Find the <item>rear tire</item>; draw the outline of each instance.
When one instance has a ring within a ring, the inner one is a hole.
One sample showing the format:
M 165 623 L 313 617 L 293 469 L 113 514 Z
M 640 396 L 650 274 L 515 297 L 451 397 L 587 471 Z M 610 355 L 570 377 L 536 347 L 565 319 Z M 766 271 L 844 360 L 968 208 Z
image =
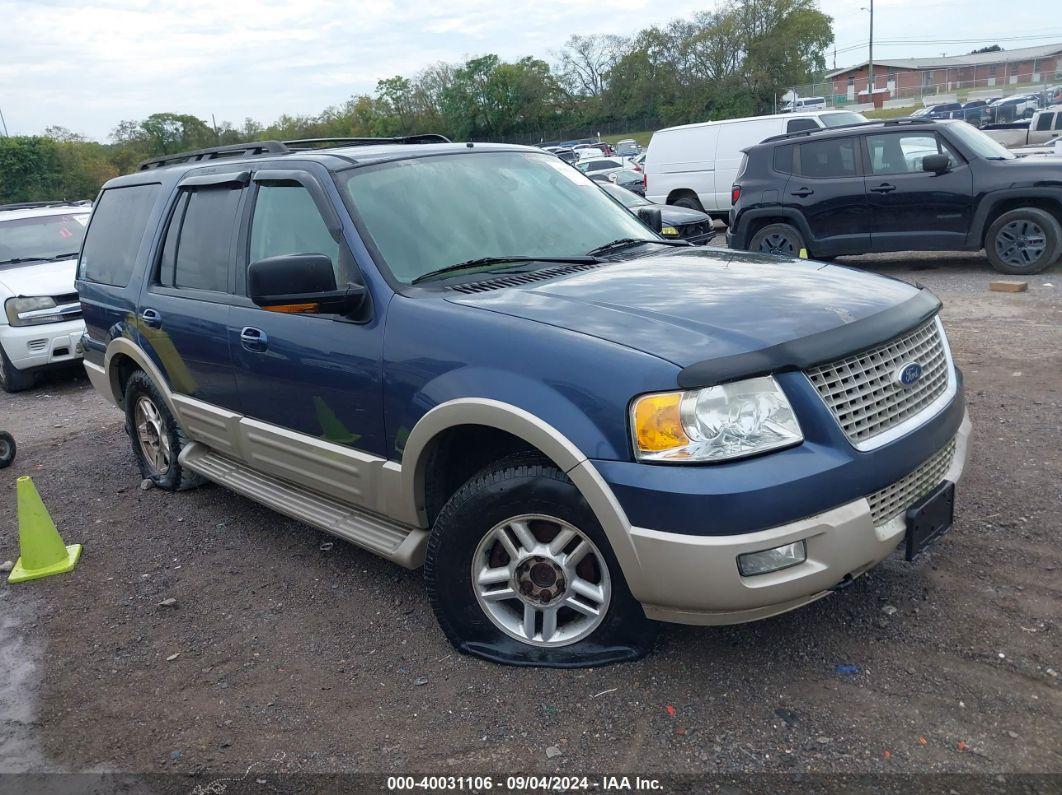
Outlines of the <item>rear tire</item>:
M 703 206 L 696 197 L 688 195 L 681 195 L 673 201 L 669 202 L 670 205 L 698 211 L 704 212 Z
M 496 463 L 474 476 L 449 499 L 436 520 L 428 544 L 424 572 L 429 601 L 446 636 L 459 651 L 502 663 L 554 667 L 594 666 L 636 659 L 649 652 L 656 629 L 629 591 L 617 561 L 589 505 L 565 474 L 540 456 L 520 453 Z
M 782 223 L 774 223 L 766 226 L 757 231 L 750 240 L 748 248 L 749 251 L 777 256 L 795 258 L 799 257 L 800 250 L 806 248 L 805 242 L 799 231 L 793 225 Z
M 182 467 L 178 461 L 178 456 L 188 442 L 157 387 L 143 371 L 137 371 L 130 376 L 125 390 L 126 427 L 142 478 L 150 480 L 156 487 L 168 491 L 181 491 L 200 485 L 204 482 L 202 477 Z
M 1041 272 L 1056 261 L 1062 251 L 1062 228 L 1057 220 L 1049 213 L 1038 208 L 1028 207 L 1006 212 L 994 221 L 988 229 L 985 239 L 985 250 L 991 266 L 997 271 L 1009 275 L 1029 275 Z
M 17 451 L 17 447 L 14 439 L 9 432 L 0 431 L 0 469 L 6 468 L 12 464 L 15 458 Z
M 35 373 L 17 370 L 11 362 L 0 344 L 0 388 L 9 393 L 15 393 L 31 388 L 35 383 Z

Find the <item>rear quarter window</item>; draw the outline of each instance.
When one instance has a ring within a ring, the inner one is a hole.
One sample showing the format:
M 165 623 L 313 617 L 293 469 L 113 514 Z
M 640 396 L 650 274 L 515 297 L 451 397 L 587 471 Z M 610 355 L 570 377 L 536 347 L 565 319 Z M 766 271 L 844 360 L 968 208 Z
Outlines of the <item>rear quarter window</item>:
M 103 191 L 94 207 L 79 262 L 79 276 L 89 281 L 114 286 L 125 287 L 129 283 L 143 237 L 147 219 L 153 207 L 160 188 L 158 183 L 115 188 Z
M 794 173 L 793 163 L 795 146 L 791 145 L 776 147 L 774 152 L 773 161 L 773 167 L 776 172 L 787 174 Z

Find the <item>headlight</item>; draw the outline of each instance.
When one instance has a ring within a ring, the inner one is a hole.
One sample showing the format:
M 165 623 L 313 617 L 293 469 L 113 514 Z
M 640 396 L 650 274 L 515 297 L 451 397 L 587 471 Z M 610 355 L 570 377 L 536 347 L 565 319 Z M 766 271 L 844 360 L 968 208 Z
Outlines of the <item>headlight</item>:
M 60 313 L 48 311 L 57 309 L 56 301 L 50 297 L 22 297 L 7 299 L 5 306 L 6 313 L 9 323 L 13 326 L 30 326 L 55 322 L 59 322 L 65 319 Z
M 639 460 L 678 463 L 713 462 L 748 456 L 793 445 L 803 441 L 802 432 L 789 402 L 773 377 L 766 376 L 696 390 L 649 394 L 636 398 L 631 407 L 632 436 L 636 456 Z

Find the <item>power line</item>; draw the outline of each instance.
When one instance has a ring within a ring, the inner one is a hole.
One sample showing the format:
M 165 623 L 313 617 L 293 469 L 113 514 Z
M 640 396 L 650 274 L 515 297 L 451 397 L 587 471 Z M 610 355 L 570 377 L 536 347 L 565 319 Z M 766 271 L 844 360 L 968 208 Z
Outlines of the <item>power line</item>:
M 1062 38 L 1062 32 L 1055 33 L 1005 37 L 987 37 L 967 39 L 914 39 L 906 38 L 884 39 L 876 39 L 876 43 L 893 45 L 936 46 L 947 44 L 976 44 L 989 42 L 996 43 L 1003 41 L 1021 41 L 1039 39 Z M 866 48 L 867 42 L 835 48 L 835 52 L 840 53 Z

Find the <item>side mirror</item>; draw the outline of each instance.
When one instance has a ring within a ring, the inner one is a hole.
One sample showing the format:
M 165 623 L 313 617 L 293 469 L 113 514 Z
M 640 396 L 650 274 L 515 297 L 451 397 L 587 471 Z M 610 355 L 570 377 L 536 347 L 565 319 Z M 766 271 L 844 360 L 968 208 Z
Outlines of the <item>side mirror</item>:
M 293 254 L 268 258 L 251 263 L 248 268 L 248 290 L 251 300 L 257 305 L 267 310 L 288 313 L 314 313 L 349 314 L 361 306 L 367 292 L 363 285 L 349 284 L 342 289 L 337 288 L 333 265 L 329 257 L 319 254 Z
M 653 207 L 641 206 L 637 208 L 636 214 L 655 233 L 660 234 L 663 227 L 661 211 L 658 207 Z
M 947 154 L 932 154 L 925 156 L 922 160 L 922 170 L 928 172 L 939 174 L 946 173 L 949 169 L 950 160 Z

